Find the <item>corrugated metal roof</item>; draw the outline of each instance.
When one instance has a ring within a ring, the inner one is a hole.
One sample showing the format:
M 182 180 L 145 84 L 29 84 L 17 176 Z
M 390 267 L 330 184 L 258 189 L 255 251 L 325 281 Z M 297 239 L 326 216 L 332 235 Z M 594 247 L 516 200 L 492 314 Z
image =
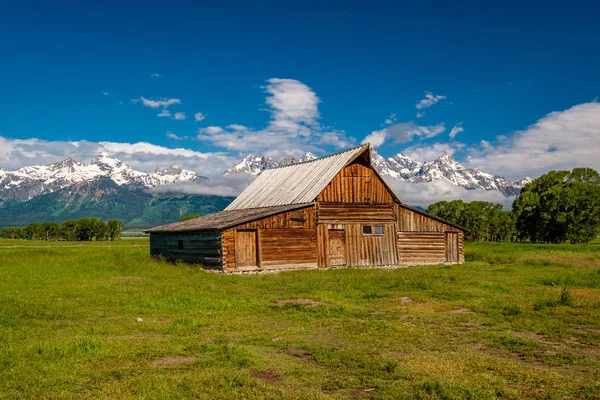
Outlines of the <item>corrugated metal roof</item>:
M 224 229 L 280 213 L 306 207 L 314 203 L 298 204 L 275 207 L 259 208 L 239 210 L 224 211 L 207 215 L 194 219 L 165 225 L 146 230 L 147 233 L 170 232 L 187 232 L 203 230 L 219 230 Z
M 340 170 L 368 147 L 368 145 L 363 145 L 342 152 L 305 162 L 265 170 L 225 209 L 226 211 L 306 203 L 314 201 L 319 194 L 335 176 Z

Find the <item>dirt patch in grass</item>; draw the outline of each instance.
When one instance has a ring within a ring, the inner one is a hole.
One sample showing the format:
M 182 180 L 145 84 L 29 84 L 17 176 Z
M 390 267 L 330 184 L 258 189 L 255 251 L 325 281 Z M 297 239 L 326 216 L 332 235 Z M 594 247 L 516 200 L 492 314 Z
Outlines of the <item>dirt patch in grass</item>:
M 284 306 L 289 304 L 300 305 L 304 305 L 314 307 L 324 305 L 326 303 L 318 300 L 306 298 L 300 298 L 302 299 L 297 299 L 279 300 L 275 303 L 279 306 Z
M 153 361 L 152 360 L 151 365 L 157 367 L 162 366 L 164 367 L 177 365 L 187 363 L 192 363 L 198 360 L 198 357 L 171 356 L 167 356 Z
M 399 300 L 401 304 L 409 304 L 413 302 L 414 301 L 410 298 L 405 296 L 400 296 L 402 297 L 398 297 L 398 301 Z
M 310 359 L 312 358 L 311 354 L 307 351 L 302 349 L 294 348 L 289 348 L 282 351 L 287 355 L 303 359 Z
M 281 376 L 277 373 L 271 370 L 252 370 L 254 371 L 250 371 L 250 376 L 259 379 L 264 382 L 266 383 L 273 384 L 279 381 Z
M 467 308 L 461 307 L 462 308 L 458 308 L 451 310 L 451 313 L 459 314 L 468 313 L 473 313 L 473 311 Z

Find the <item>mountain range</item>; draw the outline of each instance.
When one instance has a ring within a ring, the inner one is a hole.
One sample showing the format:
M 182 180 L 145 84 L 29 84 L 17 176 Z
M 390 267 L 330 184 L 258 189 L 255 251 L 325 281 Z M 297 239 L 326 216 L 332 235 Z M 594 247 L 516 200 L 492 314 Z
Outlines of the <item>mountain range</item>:
M 149 173 L 137 171 L 110 154 L 101 153 L 88 163 L 83 163 L 70 158 L 50 165 L 30 165 L 11 172 L 0 169 L 0 226 L 25 224 L 38 221 L 63 221 L 67 219 L 93 216 L 104 219 L 118 218 L 124 220 L 129 227 L 147 227 L 173 222 L 183 215 L 194 213 L 203 214 L 220 211 L 232 201 L 233 197 L 168 192 L 169 188 L 159 188 L 164 185 L 185 182 L 202 184 L 207 178 L 173 164 L 164 170 L 157 168 Z M 372 163 L 376 170 L 387 179 L 396 179 L 413 183 L 433 182 L 441 180 L 469 190 L 477 189 L 498 191 L 508 196 L 517 195 L 529 178 L 514 182 L 478 169 L 464 167 L 449 154 L 443 154 L 433 161 L 422 163 L 402 153 L 386 159 L 373 150 Z M 265 169 L 309 161 L 317 158 L 313 153 L 307 152 L 298 157 L 288 156 L 278 162 L 266 156 L 249 155 L 225 171 L 222 175 L 241 174 L 256 175 Z
M 493 190 L 498 191 L 507 196 L 513 196 L 519 194 L 524 184 L 531 182 L 530 178 L 525 178 L 517 182 L 508 180 L 500 176 L 488 173 L 476 168 L 468 168 L 463 166 L 450 154 L 444 153 L 434 160 L 429 162 L 420 162 L 401 152 L 393 157 L 384 158 L 373 149 L 371 149 L 373 167 L 383 176 L 413 183 L 421 183 L 442 180 L 468 190 L 482 189 L 488 191 Z M 238 163 L 226 170 L 223 174 L 242 173 L 256 175 L 265 169 L 307 161 L 317 158 L 314 154 L 308 152 L 297 158 L 289 156 L 279 162 L 265 156 L 248 155 Z
M 184 170 L 174 163 L 169 168 L 162 170 L 157 168 L 151 173 L 136 171 L 113 156 L 102 152 L 88 163 L 83 163 L 70 158 L 50 165 L 36 165 L 26 166 L 15 171 L 6 171 L 0 168 L 0 207 L 7 202 L 13 201 L 20 202 L 27 201 L 42 194 L 51 193 L 78 183 L 91 181 L 101 177 L 107 177 L 120 186 L 127 186 L 151 188 L 170 183 L 189 181 L 201 181 L 208 178 L 199 176 L 195 172 Z

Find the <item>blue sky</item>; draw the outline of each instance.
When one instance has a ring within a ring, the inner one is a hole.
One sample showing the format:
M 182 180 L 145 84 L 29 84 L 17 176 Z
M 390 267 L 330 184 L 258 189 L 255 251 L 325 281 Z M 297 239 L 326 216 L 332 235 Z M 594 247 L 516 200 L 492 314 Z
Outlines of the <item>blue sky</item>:
M 513 178 L 538 174 L 548 169 L 572 167 L 583 161 L 591 166 L 600 153 L 583 144 L 600 138 L 599 109 L 594 101 L 600 94 L 600 32 L 597 28 L 598 6 L 591 3 L 506 2 L 490 5 L 480 2 L 216 2 L 212 3 L 132 1 L 123 4 L 94 1 L 19 1 L 0 4 L 0 146 L 0 167 L 13 168 L 35 161 L 51 161 L 69 155 L 88 157 L 76 149 L 98 150 L 94 143 L 114 143 L 105 147 L 143 169 L 180 159 L 192 169 L 219 168 L 248 153 L 267 153 L 277 157 L 306 149 L 323 154 L 375 138 L 381 155 L 391 156 L 403 150 L 422 160 L 448 150 L 464 163 Z M 437 101 L 426 108 L 415 108 L 428 92 Z M 166 108 L 151 101 L 179 100 Z M 129 146 L 140 142 L 152 143 L 138 151 Z M 455 125 L 463 129 L 452 140 L 449 135 Z M 577 136 L 573 144 L 564 144 L 561 138 Z M 202 121 L 194 121 L 196 112 L 204 115 Z M 185 119 L 175 119 L 175 113 L 185 113 Z M 208 166 L 194 159 L 211 160 Z M 86 146 L 71 145 L 85 140 Z

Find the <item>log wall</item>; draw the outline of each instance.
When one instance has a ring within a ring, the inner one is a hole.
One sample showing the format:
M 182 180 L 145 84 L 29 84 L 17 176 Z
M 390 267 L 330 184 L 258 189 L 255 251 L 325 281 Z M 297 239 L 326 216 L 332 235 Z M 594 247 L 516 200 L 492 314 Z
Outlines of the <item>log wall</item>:
M 221 233 L 218 231 L 204 231 L 200 232 L 158 233 L 151 233 L 150 238 L 150 255 L 156 257 L 161 256 L 171 260 L 180 260 L 198 263 L 202 264 L 204 267 L 212 269 L 221 269 L 223 264 L 223 253 L 221 243 Z
M 291 211 L 268 217 L 222 231 L 223 259 L 223 269 L 230 272 L 263 269 L 310 268 L 317 267 L 316 216 L 315 206 L 310 206 L 303 209 Z M 254 267 L 241 267 L 236 264 L 236 230 L 256 230 L 258 241 L 258 265 Z
M 398 231 L 398 255 L 400 264 L 424 264 L 454 262 L 454 252 L 450 250 L 451 244 L 447 243 L 446 232 L 454 232 L 458 234 L 458 263 L 464 263 L 464 232 L 456 227 L 430 217 L 407 208 L 400 204 L 395 204 L 394 206 L 396 217 L 396 228 Z M 447 262 L 447 253 L 449 259 Z

